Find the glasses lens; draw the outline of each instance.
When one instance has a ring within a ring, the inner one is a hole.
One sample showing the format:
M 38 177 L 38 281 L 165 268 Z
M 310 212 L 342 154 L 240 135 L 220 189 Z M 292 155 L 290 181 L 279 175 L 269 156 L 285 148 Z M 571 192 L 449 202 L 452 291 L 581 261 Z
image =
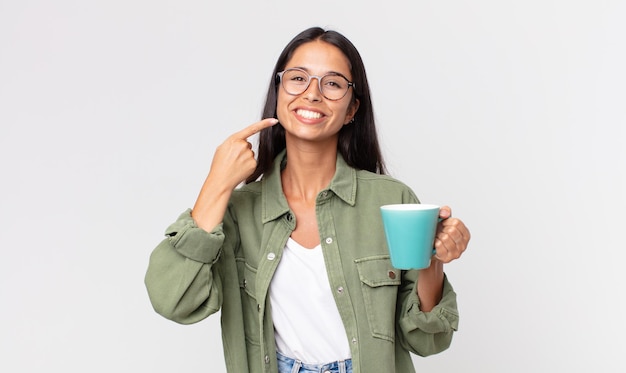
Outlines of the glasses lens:
M 309 77 L 307 73 L 301 70 L 295 69 L 285 70 L 282 77 L 282 83 L 284 88 L 289 94 L 294 95 L 298 95 L 304 92 L 307 88 L 309 84 Z
M 324 96 L 328 99 L 333 100 L 337 100 L 343 98 L 347 92 L 349 87 L 348 81 L 342 76 L 330 74 L 323 77 L 321 81 L 322 92 Z

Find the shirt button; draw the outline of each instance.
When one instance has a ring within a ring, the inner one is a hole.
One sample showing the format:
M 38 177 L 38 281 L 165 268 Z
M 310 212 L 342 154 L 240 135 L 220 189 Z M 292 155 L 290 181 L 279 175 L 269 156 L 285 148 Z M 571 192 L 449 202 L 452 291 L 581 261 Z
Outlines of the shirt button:
M 395 272 L 390 270 L 388 273 L 389 278 L 393 280 L 394 278 L 395 280 L 396 276 Z
M 267 356 L 266 354 L 264 359 L 266 364 L 269 363 L 270 359 L 268 355 Z
M 337 288 L 337 292 L 339 293 L 343 293 L 344 289 L 342 286 L 340 286 Z
M 257 304 L 257 309 L 259 313 L 261 309 L 261 305 L 259 304 Z
M 274 260 L 276 256 L 275 253 L 272 252 L 267 255 L 267 259 L 271 261 L 272 260 Z
M 329 238 L 326 238 L 325 242 L 328 244 L 330 244 L 334 241 L 333 240 L 331 237 L 327 237 Z
M 327 191 L 323 191 L 322 193 L 322 197 L 326 197 L 328 193 Z
M 354 344 L 357 342 L 357 339 L 353 337 L 351 341 L 352 341 L 353 345 Z
M 243 283 L 244 288 L 247 287 L 247 280 L 245 279 L 244 278 Z

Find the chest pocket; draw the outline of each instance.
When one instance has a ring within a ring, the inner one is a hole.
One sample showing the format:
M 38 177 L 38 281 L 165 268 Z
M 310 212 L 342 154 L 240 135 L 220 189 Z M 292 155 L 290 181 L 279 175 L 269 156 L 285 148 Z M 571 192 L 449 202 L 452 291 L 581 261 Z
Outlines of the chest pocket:
M 392 266 L 388 255 L 374 256 L 355 260 L 361 283 L 361 289 L 365 305 L 369 325 L 373 336 L 393 342 L 395 338 L 395 318 L 398 289 L 401 282 L 401 271 Z
M 258 310 L 259 306 L 256 296 L 256 277 L 257 271 L 246 263 L 244 259 L 236 259 L 242 306 L 243 316 L 245 335 L 247 342 L 257 346 L 260 345 L 259 326 L 259 314 Z

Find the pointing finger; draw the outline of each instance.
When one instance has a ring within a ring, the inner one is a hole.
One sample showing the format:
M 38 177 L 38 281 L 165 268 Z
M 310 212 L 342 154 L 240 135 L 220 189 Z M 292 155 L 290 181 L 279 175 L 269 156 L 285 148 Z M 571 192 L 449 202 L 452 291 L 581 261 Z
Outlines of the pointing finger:
M 278 123 L 278 120 L 274 118 L 266 118 L 247 127 L 240 131 L 235 133 L 231 137 L 236 139 L 240 139 L 244 140 L 266 128 L 270 127 Z

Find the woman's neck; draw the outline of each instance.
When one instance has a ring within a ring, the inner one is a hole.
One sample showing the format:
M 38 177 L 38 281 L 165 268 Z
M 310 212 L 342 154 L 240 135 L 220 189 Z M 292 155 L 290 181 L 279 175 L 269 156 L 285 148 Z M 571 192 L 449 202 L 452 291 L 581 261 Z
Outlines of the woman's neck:
M 294 198 L 303 202 L 314 203 L 318 193 L 323 189 L 327 187 L 335 174 L 337 152 L 336 145 L 332 150 L 320 148 L 316 149 L 310 148 L 306 150 L 287 144 L 287 164 L 281 175 L 283 190 L 288 199 Z

